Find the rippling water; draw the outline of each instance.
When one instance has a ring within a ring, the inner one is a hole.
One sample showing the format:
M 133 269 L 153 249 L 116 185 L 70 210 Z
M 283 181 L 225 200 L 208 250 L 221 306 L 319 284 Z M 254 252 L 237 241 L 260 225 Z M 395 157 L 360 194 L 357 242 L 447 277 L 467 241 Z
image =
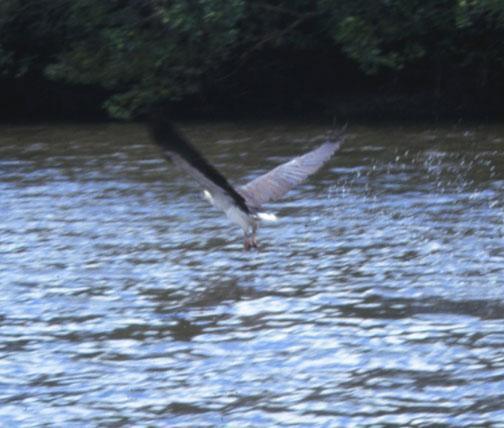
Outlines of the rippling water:
M 182 427 L 247 426 L 504 426 L 504 127 L 353 127 L 342 150 L 326 168 L 284 200 L 267 206 L 281 217 L 280 222 L 264 225 L 259 232 L 260 252 L 243 252 L 241 232 L 207 204 L 192 183 L 162 160 L 140 125 L 68 126 L 51 127 L 4 127 L 0 131 L 0 426 L 178 426 Z M 326 129 L 313 125 L 228 124 L 194 124 L 183 128 L 196 144 L 234 182 L 251 178 L 289 157 L 309 149 Z

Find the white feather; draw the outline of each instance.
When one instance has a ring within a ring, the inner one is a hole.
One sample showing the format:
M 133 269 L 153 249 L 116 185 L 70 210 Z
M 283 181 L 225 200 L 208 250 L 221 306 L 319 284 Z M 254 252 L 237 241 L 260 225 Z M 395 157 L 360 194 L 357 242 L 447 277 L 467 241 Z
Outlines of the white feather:
M 215 206 L 214 201 L 214 200 L 211 194 L 208 190 L 204 190 L 203 193 L 204 198 L 211 204 Z
M 263 212 L 258 212 L 257 215 L 258 218 L 263 221 L 277 221 L 278 219 L 278 218 L 275 214 Z

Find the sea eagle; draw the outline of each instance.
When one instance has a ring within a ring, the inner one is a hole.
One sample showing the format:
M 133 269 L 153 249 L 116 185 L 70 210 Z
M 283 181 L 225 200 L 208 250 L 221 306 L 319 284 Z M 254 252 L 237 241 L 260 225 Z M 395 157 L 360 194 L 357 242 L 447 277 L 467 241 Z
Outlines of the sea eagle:
M 225 177 L 200 154 L 195 148 L 160 112 L 152 115 L 149 121 L 149 128 L 151 137 L 161 148 L 164 156 L 174 164 L 187 173 L 202 187 L 204 196 L 213 205 L 224 212 L 230 221 L 240 226 L 244 234 L 244 246 L 245 250 L 258 247 L 256 239 L 256 234 L 259 221 L 277 220 L 275 215 L 264 212 L 262 207 L 264 203 L 278 199 L 284 195 L 292 188 L 317 171 L 339 148 L 342 142 L 341 135 L 325 142 L 317 148 L 278 166 L 272 170 L 239 187 L 232 186 Z

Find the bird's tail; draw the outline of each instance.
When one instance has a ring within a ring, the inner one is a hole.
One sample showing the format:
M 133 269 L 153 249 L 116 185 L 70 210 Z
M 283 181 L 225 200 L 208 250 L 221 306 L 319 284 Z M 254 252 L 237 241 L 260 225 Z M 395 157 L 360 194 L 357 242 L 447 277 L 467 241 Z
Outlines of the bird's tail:
M 271 213 L 262 212 L 258 212 L 257 215 L 258 218 L 263 221 L 277 221 L 278 219 L 276 215 Z

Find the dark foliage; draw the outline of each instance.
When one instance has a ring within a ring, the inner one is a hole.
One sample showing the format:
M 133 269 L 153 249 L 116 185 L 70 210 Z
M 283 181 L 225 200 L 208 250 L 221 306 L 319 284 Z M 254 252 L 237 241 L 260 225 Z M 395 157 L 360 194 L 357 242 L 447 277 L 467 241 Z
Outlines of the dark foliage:
M 389 112 L 400 115 L 405 111 L 456 116 L 465 112 L 485 114 L 501 111 L 499 96 L 503 89 L 504 53 L 504 2 L 496 0 L 286 0 L 4 0 L 0 4 L 0 88 L 8 102 L 3 112 L 27 114 L 96 113 L 101 105 L 114 117 L 133 117 L 161 103 L 174 105 L 181 112 L 299 113 L 329 111 L 345 116 L 359 113 L 371 117 Z

